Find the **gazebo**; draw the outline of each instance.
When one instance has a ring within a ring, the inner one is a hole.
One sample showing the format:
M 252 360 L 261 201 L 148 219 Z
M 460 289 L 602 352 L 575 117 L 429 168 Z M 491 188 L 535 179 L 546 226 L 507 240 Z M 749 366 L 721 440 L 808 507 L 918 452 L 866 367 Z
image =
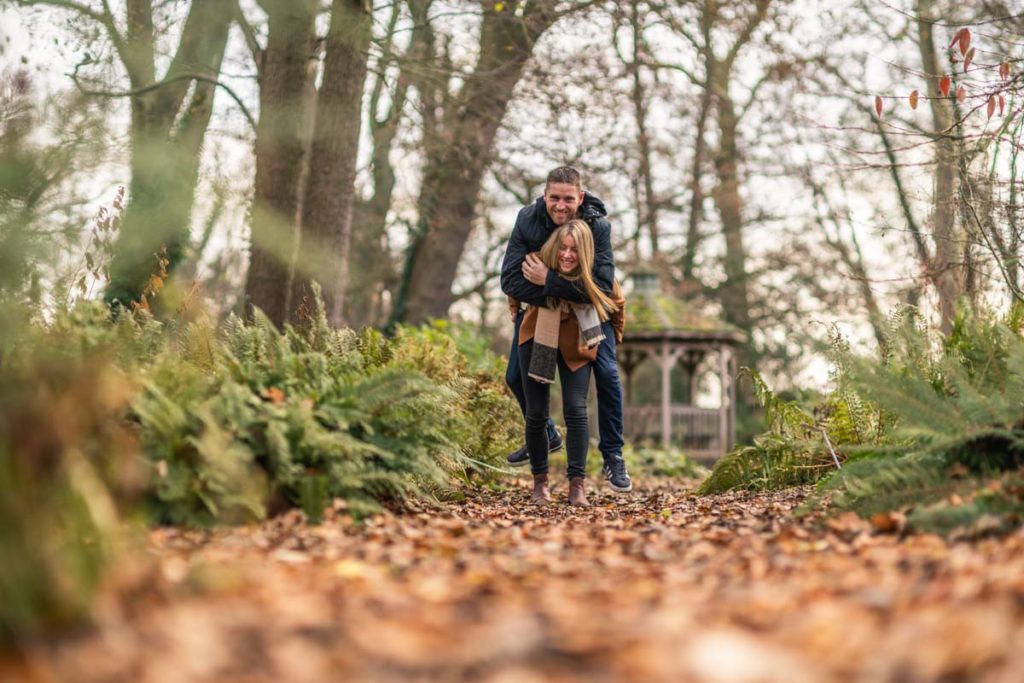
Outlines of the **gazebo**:
M 625 435 L 635 441 L 659 441 L 663 448 L 677 445 L 689 456 L 706 461 L 718 459 L 734 446 L 737 360 L 736 347 L 746 342 L 745 335 L 736 327 L 697 312 L 688 303 L 664 293 L 655 273 L 637 272 L 630 276 L 633 288 L 627 299 L 624 341 L 618 346 L 618 359 L 624 375 L 625 389 Z M 660 405 L 635 405 L 634 376 L 638 367 L 649 358 L 660 368 Z M 702 374 L 710 371 L 718 374 L 720 387 L 719 407 L 715 408 L 700 408 L 695 403 Z M 685 371 L 687 395 L 684 402 L 673 403 L 673 370 Z

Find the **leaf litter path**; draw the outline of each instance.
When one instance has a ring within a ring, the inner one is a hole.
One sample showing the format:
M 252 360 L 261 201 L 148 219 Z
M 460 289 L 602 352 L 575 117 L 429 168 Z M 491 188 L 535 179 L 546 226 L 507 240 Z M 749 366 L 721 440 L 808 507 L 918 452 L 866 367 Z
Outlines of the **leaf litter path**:
M 696 497 L 680 482 L 648 482 L 621 499 L 592 491 L 592 509 L 568 509 L 564 483 L 555 488 L 557 504 L 541 510 L 528 505 L 525 479 L 508 492 L 477 492 L 463 502 L 382 515 L 358 525 L 337 510 L 321 526 L 306 526 L 296 512 L 259 525 L 203 533 L 161 528 L 150 533 L 149 547 L 156 559 L 151 582 L 131 596 L 110 588 L 98 607 L 97 626 L 80 636 L 37 652 L 38 672 L 59 681 L 578 681 L 1006 681 L 1024 681 L 1024 535 L 955 544 L 932 536 L 883 534 L 851 515 L 831 520 L 793 520 L 790 514 L 808 490 Z

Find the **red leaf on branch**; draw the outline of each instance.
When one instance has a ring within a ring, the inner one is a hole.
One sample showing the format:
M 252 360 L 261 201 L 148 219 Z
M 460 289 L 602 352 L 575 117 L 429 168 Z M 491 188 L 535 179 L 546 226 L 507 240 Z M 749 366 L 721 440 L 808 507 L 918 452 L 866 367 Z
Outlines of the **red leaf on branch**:
M 918 90 L 914 89 L 910 94 L 909 99 L 910 105 L 912 109 L 916 110 L 918 104 L 919 96 Z
M 1001 116 L 1003 115 L 1005 106 L 1005 100 L 1004 96 L 1000 93 L 998 100 L 999 108 L 999 112 Z
M 939 82 L 939 90 L 943 96 L 948 96 L 949 94 L 951 83 L 951 79 L 949 75 L 944 75 Z
M 965 74 L 969 68 L 969 67 L 973 60 L 975 53 L 975 48 L 971 48 L 966 54 L 963 68 Z
M 994 96 L 990 96 L 987 105 L 987 115 L 990 120 L 995 110 L 996 104 L 996 100 Z
M 965 87 L 961 85 L 962 86 L 958 86 L 956 93 L 956 98 L 958 102 L 963 102 L 966 98 L 966 91 Z
M 949 48 L 952 48 L 954 44 L 955 44 L 959 41 L 962 34 L 965 29 L 959 29 L 954 35 L 949 45 Z
M 963 28 L 959 33 L 959 45 L 961 54 L 966 55 L 970 45 L 971 39 L 971 34 L 969 28 Z
M 875 101 L 875 109 L 877 116 L 881 117 L 883 110 L 883 101 L 880 96 L 876 96 Z
M 1010 66 L 1008 62 L 1004 62 L 1000 64 L 999 71 L 1000 78 L 1003 80 L 1008 80 L 1010 71 Z

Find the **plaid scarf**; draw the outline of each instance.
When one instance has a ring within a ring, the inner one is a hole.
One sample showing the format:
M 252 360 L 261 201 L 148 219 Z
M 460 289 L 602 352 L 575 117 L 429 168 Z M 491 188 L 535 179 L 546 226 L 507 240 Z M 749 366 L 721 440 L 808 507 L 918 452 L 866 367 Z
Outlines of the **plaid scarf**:
M 533 348 L 528 373 L 529 377 L 541 383 L 550 384 L 555 381 L 560 327 L 563 309 L 570 311 L 576 316 L 579 327 L 578 346 L 584 348 L 591 349 L 605 339 L 600 320 L 593 305 L 563 302 L 553 307 L 539 307 L 533 342 Z
M 600 319 L 594 306 L 589 304 L 572 304 L 572 309 L 576 316 L 579 326 L 580 333 L 578 343 L 579 347 L 592 348 L 606 338 L 602 330 Z
M 554 382 L 557 363 L 559 329 L 561 322 L 561 305 L 552 308 L 539 306 L 536 326 L 533 339 L 533 348 L 527 376 L 541 383 L 550 384 Z

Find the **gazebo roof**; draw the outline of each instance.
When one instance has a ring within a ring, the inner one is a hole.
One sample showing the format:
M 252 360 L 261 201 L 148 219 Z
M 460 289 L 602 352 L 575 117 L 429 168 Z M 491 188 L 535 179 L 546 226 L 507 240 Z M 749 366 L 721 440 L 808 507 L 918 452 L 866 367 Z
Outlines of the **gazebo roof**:
M 702 313 L 686 302 L 662 291 L 656 274 L 647 272 L 636 272 L 630 276 L 634 286 L 627 300 L 624 342 L 637 341 L 722 342 L 732 344 L 744 343 L 747 339 L 740 329 L 726 322 Z

